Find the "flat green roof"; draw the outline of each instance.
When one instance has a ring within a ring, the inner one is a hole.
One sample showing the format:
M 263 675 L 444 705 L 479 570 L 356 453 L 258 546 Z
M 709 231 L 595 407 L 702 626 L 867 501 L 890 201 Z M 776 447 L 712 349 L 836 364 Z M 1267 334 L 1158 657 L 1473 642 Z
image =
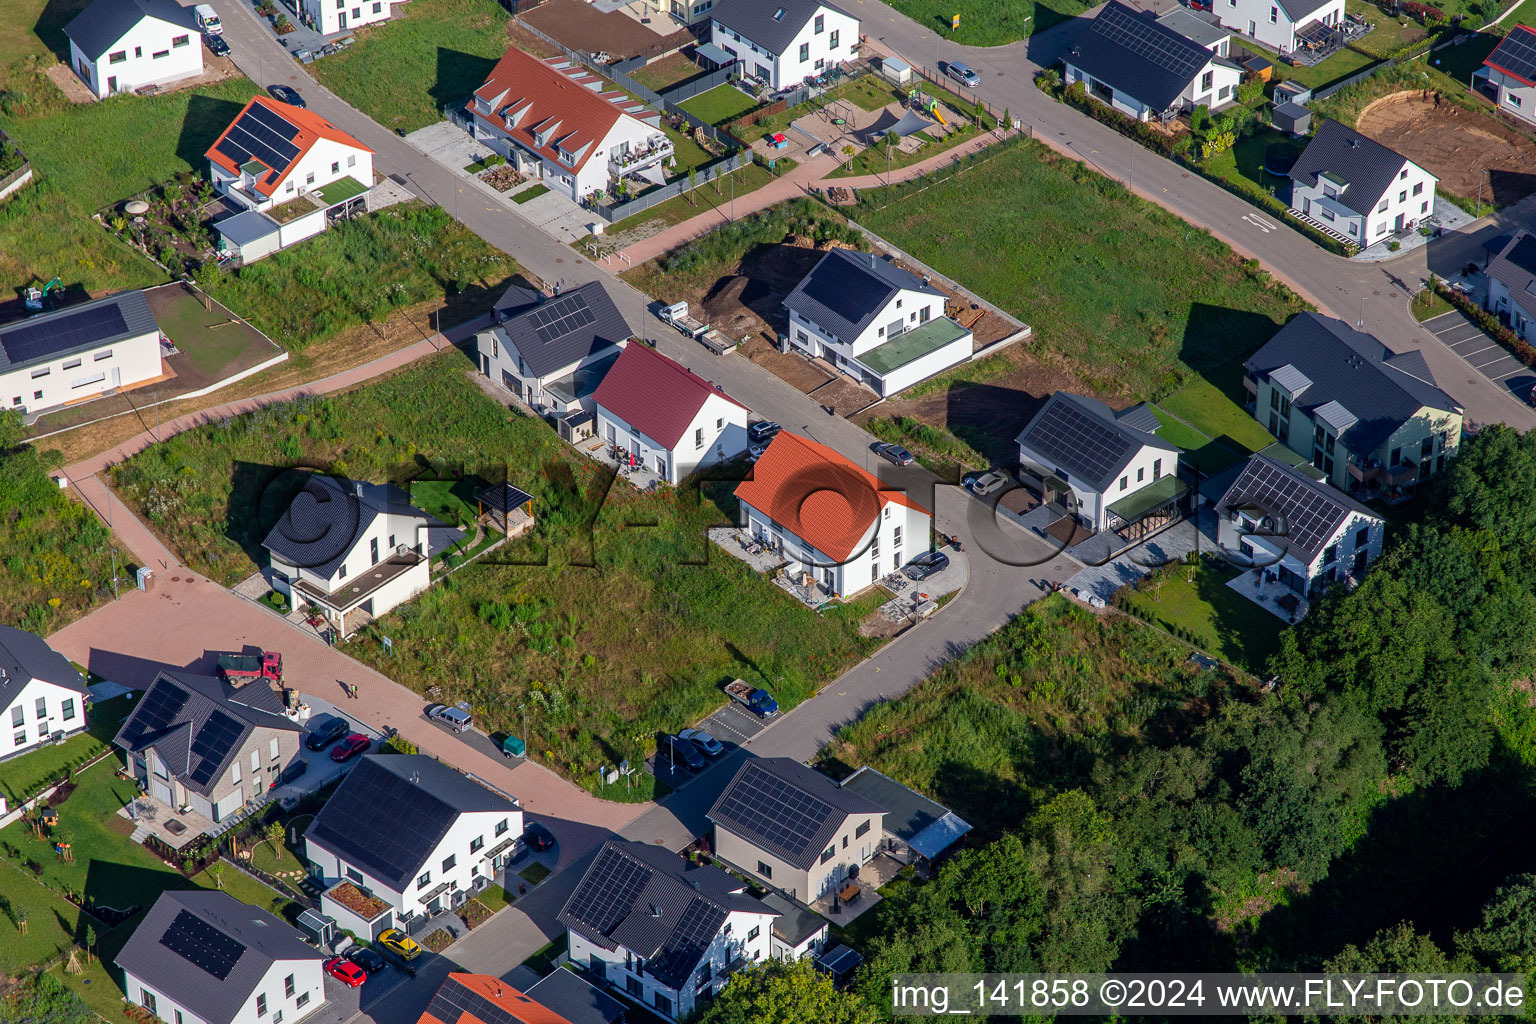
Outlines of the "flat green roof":
M 940 317 L 929 321 L 856 357 L 859 362 L 878 374 L 884 376 L 901 367 L 970 335 L 972 333 L 948 317 Z
M 1175 475 L 1170 474 L 1159 478 L 1145 487 L 1109 505 L 1108 510 L 1127 523 L 1132 523 L 1148 513 L 1185 493 L 1188 489 L 1186 484 Z
M 368 191 L 368 188 L 351 176 L 347 176 L 313 191 L 327 208 L 351 199 Z
M 1306 457 L 1293 451 L 1278 441 L 1272 443 L 1261 450 L 1257 454 L 1268 457 L 1296 469 L 1315 480 L 1325 480 L 1325 474 L 1310 463 Z

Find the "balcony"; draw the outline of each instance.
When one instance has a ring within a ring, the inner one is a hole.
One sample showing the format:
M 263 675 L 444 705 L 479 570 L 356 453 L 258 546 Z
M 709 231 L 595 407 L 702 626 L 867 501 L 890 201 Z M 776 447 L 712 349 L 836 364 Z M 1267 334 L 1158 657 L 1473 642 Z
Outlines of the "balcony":
M 1378 460 L 1369 460 L 1362 463 L 1352 458 L 1348 463 L 1348 471 L 1351 479 L 1363 485 L 1377 484 L 1384 478 L 1384 468 Z
M 628 151 L 612 155 L 610 159 L 610 170 L 616 175 L 627 174 L 672 157 L 675 151 L 671 140 L 664 135 L 655 135 L 638 147 L 631 146 Z

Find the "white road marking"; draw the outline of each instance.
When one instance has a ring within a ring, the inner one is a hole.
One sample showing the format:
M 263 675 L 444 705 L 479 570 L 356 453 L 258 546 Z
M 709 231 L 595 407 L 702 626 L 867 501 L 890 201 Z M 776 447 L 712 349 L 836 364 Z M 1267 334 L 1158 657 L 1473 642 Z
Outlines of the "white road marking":
M 1246 214 L 1241 218 L 1252 226 L 1256 227 L 1264 233 L 1270 233 L 1274 228 L 1271 224 L 1255 214 Z

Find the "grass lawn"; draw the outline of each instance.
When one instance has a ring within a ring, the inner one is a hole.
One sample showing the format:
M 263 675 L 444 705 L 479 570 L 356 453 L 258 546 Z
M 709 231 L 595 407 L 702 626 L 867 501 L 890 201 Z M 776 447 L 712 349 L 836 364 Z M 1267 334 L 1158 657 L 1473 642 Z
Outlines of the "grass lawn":
M 714 88 L 679 104 L 685 110 L 711 125 L 721 125 L 742 116 L 759 105 L 758 101 L 727 83 Z
M 1089 385 L 1109 395 L 1140 401 L 1171 393 L 1203 375 L 1224 379 L 1241 359 L 1266 341 L 1289 316 L 1306 308 L 1302 300 L 1208 233 L 1130 194 L 1123 186 L 1023 138 L 998 150 L 991 158 L 926 186 L 925 191 L 865 190 L 853 215 L 860 223 L 1034 327 L 1038 345 L 1061 352 Z M 1198 426 L 1201 421 L 1169 408 Z
M 901 0 L 895 8 L 932 32 L 937 32 L 946 38 L 964 45 L 995 46 L 1019 40 L 1032 33 L 1043 31 L 1062 21 L 1083 13 L 1095 5 L 1075 0 Z M 951 17 L 959 15 L 959 27 L 951 32 Z
M 659 93 L 672 86 L 704 73 L 702 68 L 679 52 L 657 60 L 654 60 L 642 67 L 630 72 L 629 76 L 641 85 Z
M 90 5 L 90 0 L 6 0 L 0 7 L 0 95 L 6 96 L 0 112 L 4 119 L 34 116 L 71 106 L 43 72 L 55 59 L 67 63 L 70 59 L 70 44 L 63 30 L 72 18 Z
M 28 793 L 35 787 L 62 776 L 67 766 L 98 754 L 110 745 L 123 719 L 134 704 L 125 695 L 108 701 L 94 704 L 87 718 L 88 730 L 71 737 L 62 744 L 49 746 L 0 763 L 0 790 L 14 806 L 20 794 Z M 77 715 L 83 702 L 77 699 Z
M 412 131 L 442 120 L 443 105 L 463 103 L 481 84 L 508 47 L 508 16 L 494 0 L 415 0 L 386 23 L 361 30 L 355 45 L 308 67 L 322 84 L 387 128 Z
M 943 139 L 932 140 L 910 154 L 891 147 L 888 155 L 886 144 L 880 143 L 866 148 L 828 176 L 833 178 L 876 174 L 880 175 L 924 161 L 977 138 L 974 130 L 950 132 Z
M 245 904 L 262 909 L 291 922 L 295 921 L 303 906 L 255 878 L 242 872 L 230 863 L 220 861 L 192 877 L 195 883 L 205 889 L 220 889 Z
M 1255 52 L 1261 52 L 1274 59 L 1276 80 L 1295 80 L 1313 89 L 1318 89 L 1347 77 L 1379 61 L 1377 59 L 1347 48 L 1343 49 L 1314 66 L 1293 66 L 1280 62 L 1276 52 L 1249 39 L 1243 39 L 1241 45 Z
M 471 174 L 478 174 L 493 167 L 500 166 L 506 163 L 506 158 L 496 153 L 492 153 L 479 160 L 465 166 L 464 170 Z
M 537 884 L 552 872 L 542 863 L 534 862 L 517 874 L 531 885 Z
M 383 657 L 372 630 L 350 644 L 347 652 L 419 692 L 437 684 L 444 702 L 468 701 L 488 732 L 523 733 L 517 705 L 528 703 L 530 756 L 595 789 L 599 764 L 644 760 L 658 733 L 691 723 L 724 703 L 721 685 L 735 677 L 759 681 L 790 707 L 879 645 L 856 631 L 878 598 L 813 613 L 730 557 L 711 553 L 703 534 L 710 524 L 735 521 L 729 483 L 711 484 L 704 490 L 641 495 L 577 455 L 541 420 L 511 414 L 467 377 L 473 365 L 454 350 L 347 394 L 286 404 L 179 435 L 119 465 L 113 478 L 120 492 L 189 563 L 226 584 L 253 571 L 261 540 L 303 478 L 293 465 L 340 467 L 360 479 L 403 478 L 409 465 L 463 465 L 467 472 L 509 470 L 514 484 L 534 495 L 535 530 L 435 586 L 381 621 L 376 630 L 393 638 L 393 657 Z M 630 797 L 649 799 L 649 775 Z
M 531 955 L 520 966 L 526 966 L 536 971 L 542 976 L 553 966 L 555 960 L 562 954 L 566 952 L 567 946 L 567 936 L 563 934 Z
M 1151 409 L 1161 425 L 1156 432 L 1159 437 L 1183 449 L 1180 459 L 1206 474 L 1211 474 L 1219 472 L 1240 458 L 1242 453 L 1175 418 L 1164 410 L 1155 405 Z
M 472 897 L 494 913 L 511 904 L 514 900 L 501 885 L 491 884 Z
M 520 205 L 528 202 L 550 191 L 549 187 L 541 183 L 538 183 L 530 187 L 519 192 L 512 196 L 512 201 Z
M 125 1013 L 124 994 L 119 981 L 121 975 L 115 967 L 111 968 L 97 955 L 87 964 L 80 960 L 82 971 L 78 974 L 68 974 L 62 965 L 51 968 L 48 973 L 77 995 L 97 1014 L 111 1024 L 134 1024 L 134 1020 Z
M 673 142 L 676 167 L 665 167 L 666 174 L 669 181 L 681 176 L 685 177 L 689 168 L 699 168 L 717 159 L 688 135 L 662 124 L 662 132 Z
M 27 870 L 8 859 L 0 858 L 0 916 L 0 969 L 11 975 L 18 974 L 29 966 L 44 961 L 83 938 L 83 927 L 79 909 L 44 886 Z M 27 929 L 23 934 L 19 925 L 26 921 Z M 1 835 L 8 835 L 14 827 Z
M 1211 158 L 1206 167 L 1215 175 L 1233 181 L 1244 179 L 1272 193 L 1281 192 L 1290 179 L 1269 173 L 1264 168 L 1271 147 L 1277 147 L 1276 153 L 1288 152 L 1298 157 L 1305 144 L 1271 128 L 1265 128 L 1240 141 L 1230 149 Z
M 1279 635 L 1285 624 L 1278 617 L 1226 586 L 1242 571 L 1222 562 L 1207 560 L 1196 566 L 1174 566 L 1154 573 L 1122 598 L 1125 610 L 1163 627 L 1191 631 L 1198 645 L 1212 654 L 1256 674 L 1261 673 L 1268 659 L 1279 647 Z
M 1411 300 L 1410 310 L 1416 321 L 1423 322 L 1455 309 L 1446 299 L 1426 288 Z
M 1443 73 L 1464 88 L 1468 88 L 1472 74 L 1482 66 L 1487 57 L 1501 40 L 1501 36 L 1490 33 L 1479 33 L 1463 38 L 1460 43 L 1431 53 L 1424 59 L 1435 69 Z M 1517 13 L 1526 15 L 1533 19 L 1522 23 L 1536 25 L 1536 9 L 1528 0 Z M 1511 23 L 1507 18 L 1499 27 L 1502 28 Z
M 410 486 L 410 497 L 413 505 L 450 524 L 472 523 L 478 514 L 473 503 L 473 490 L 469 478 L 460 478 L 456 480 L 429 480 L 413 481 Z
M 1385 57 L 1397 48 L 1421 41 L 1428 36 L 1428 32 L 1418 23 L 1405 15 L 1394 18 L 1387 15 L 1377 6 L 1364 0 L 1346 0 L 1346 13 L 1363 17 L 1366 22 L 1375 26 L 1370 33 L 1356 41 L 1356 45 L 1378 57 Z
M 1516 9 L 1495 28 L 1496 32 L 1505 33 L 1513 24 L 1522 24 L 1536 27 L 1536 0 L 1524 0 Z
M 1191 382 L 1179 390 L 1160 399 L 1159 404 L 1163 409 L 1184 420 L 1212 438 L 1225 439 L 1231 447 L 1254 452 L 1268 446 L 1276 440 L 1235 401 L 1233 396 L 1241 396 L 1240 384 L 1229 393 L 1224 393 L 1209 381 L 1202 379 Z

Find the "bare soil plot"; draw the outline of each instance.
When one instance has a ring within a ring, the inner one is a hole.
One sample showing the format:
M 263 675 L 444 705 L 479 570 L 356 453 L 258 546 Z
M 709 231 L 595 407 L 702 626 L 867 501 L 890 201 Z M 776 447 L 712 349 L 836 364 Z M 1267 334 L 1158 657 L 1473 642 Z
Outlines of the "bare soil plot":
M 1536 191 L 1536 141 L 1490 118 L 1448 102 L 1437 102 L 1433 93 L 1404 91 L 1376 100 L 1362 111 L 1356 126 L 1358 131 L 1406 156 L 1438 177 L 1442 188 L 1461 196 L 1476 197 L 1482 172 L 1488 170 L 1494 201 L 1501 206 L 1513 204 Z
M 827 383 L 808 395 L 824 408 L 830 409 L 832 415 L 850 416 L 868 407 L 878 399 L 878 395 L 872 390 L 855 382 L 851 378 L 838 374 Z
M 781 352 L 765 337 L 759 335 L 749 339 L 740 350 L 747 358 L 768 370 L 802 392 L 807 394 L 827 384 L 833 378 L 833 373 L 798 354 Z
M 653 31 L 621 12 L 601 12 L 581 0 L 549 0 L 522 17 L 525 23 L 543 32 L 572 49 L 595 54 L 605 52 L 616 58 L 625 58 L 648 52 L 658 53 L 692 43 L 694 36 L 685 30 L 665 35 Z

